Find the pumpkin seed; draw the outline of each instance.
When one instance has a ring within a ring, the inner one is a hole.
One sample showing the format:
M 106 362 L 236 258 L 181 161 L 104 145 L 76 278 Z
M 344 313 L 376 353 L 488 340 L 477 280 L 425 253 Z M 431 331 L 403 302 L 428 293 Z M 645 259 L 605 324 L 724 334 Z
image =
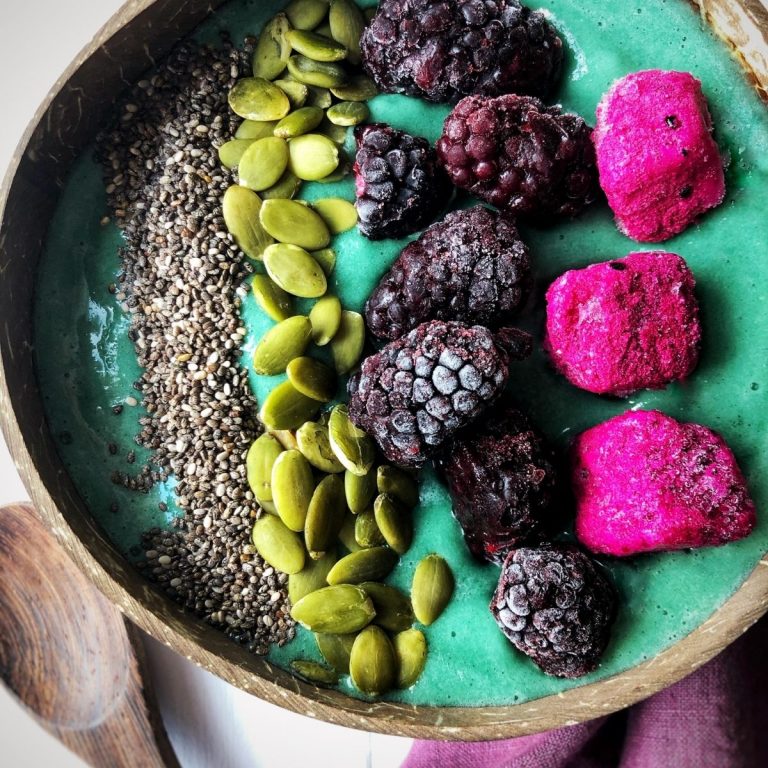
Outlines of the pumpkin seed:
M 264 201 L 259 212 L 259 220 L 264 229 L 279 242 L 292 244 L 310 250 L 318 250 L 326 247 L 330 240 L 330 234 L 325 224 L 319 215 L 305 205 L 293 200 L 272 199 Z
M 413 526 L 410 512 L 405 509 L 392 497 L 387 494 L 380 494 L 374 502 L 373 508 L 376 522 L 381 533 L 387 544 L 396 552 L 402 556 L 409 548 L 413 538 Z
M 365 549 L 384 545 L 386 542 L 376 522 L 374 513 L 372 509 L 366 509 L 355 516 L 355 539 L 358 545 L 361 549 Z
M 253 362 L 254 369 L 257 374 L 271 376 L 284 372 L 288 364 L 295 358 L 303 354 L 311 338 L 311 324 L 307 316 L 297 315 L 284 320 L 272 328 L 264 335 L 254 351 Z
M 266 79 L 261 77 L 254 77 L 250 78 L 244 78 L 237 82 L 230 91 L 228 97 L 230 107 L 239 116 L 245 119 L 259 121 L 279 120 L 287 114 L 290 108 L 289 100 L 285 93 Z
M 305 525 L 305 543 L 311 557 L 318 558 L 331 548 L 335 541 L 346 515 L 346 508 L 342 481 L 338 475 L 333 474 L 325 477 L 317 486 L 310 502 Z
M 291 169 L 296 176 L 303 180 L 319 180 L 333 172 L 339 166 L 339 150 L 336 144 L 326 136 L 316 133 L 310 133 L 295 137 L 289 144 L 289 160 Z
M 346 200 L 339 198 L 327 198 L 318 200 L 312 203 L 312 207 L 323 219 L 332 235 L 336 235 L 351 229 L 357 224 L 358 218 L 357 211 L 354 205 Z
M 397 668 L 394 650 L 390 640 L 382 629 L 376 626 L 368 626 L 357 636 L 353 644 L 350 656 L 350 675 L 353 683 L 361 692 L 371 695 L 379 695 L 391 689 L 397 681 Z
M 280 519 L 272 515 L 263 515 L 254 525 L 252 532 L 252 542 L 261 557 L 272 567 L 287 574 L 295 574 L 303 569 L 306 554 L 301 540 L 296 533 L 290 531 Z
M 383 579 L 391 572 L 398 560 L 396 553 L 388 547 L 380 546 L 360 550 L 349 554 L 337 561 L 328 573 L 327 580 L 330 585 L 335 585 L 343 583 L 358 583 Z M 358 516 L 355 523 L 359 522 L 360 516 Z
M 327 0 L 292 0 L 284 10 L 293 28 L 301 30 L 311 30 L 318 26 L 326 16 L 329 8 Z
M 397 687 L 403 689 L 411 687 L 422 674 L 426 662 L 427 652 L 426 638 L 420 630 L 413 628 L 397 633 L 392 641 L 398 668 Z
M 334 124 L 326 117 L 320 125 L 318 131 L 324 135 L 340 147 L 344 145 L 346 141 L 348 133 L 348 128 Z M 337 168 L 335 173 L 329 175 L 333 176 L 337 173 L 339 173 L 339 169 Z M 326 177 L 322 180 L 324 181 L 329 177 Z
M 273 502 L 269 501 L 263 501 L 259 503 L 260 508 L 269 514 L 277 516 L 277 511 L 275 507 Z
M 271 280 L 267 275 L 257 274 L 252 279 L 251 285 L 253 295 L 261 309 L 274 321 L 280 322 L 292 316 L 293 312 L 292 300 L 289 294 L 284 291 Z
M 363 590 L 353 585 L 344 584 L 326 587 L 310 593 L 293 605 L 291 612 L 292 618 L 313 632 L 340 634 L 346 634 L 356 632 L 369 624 L 375 615 L 373 603 Z
M 348 506 L 352 513 L 356 515 L 365 511 L 369 506 L 376 492 L 376 476 L 372 466 L 371 469 L 364 475 L 357 475 L 349 471 L 345 471 L 345 494 Z
M 285 450 L 298 450 L 298 445 L 293 431 L 286 429 L 271 429 L 270 434 L 278 440 Z
M 292 48 L 298 53 L 318 62 L 330 62 L 341 61 L 347 57 L 347 48 L 329 37 L 323 36 L 315 32 L 299 30 L 292 30 L 287 37 Z
M 399 590 L 393 587 L 376 582 L 365 582 L 360 584 L 372 600 L 376 611 L 375 624 L 392 633 L 400 632 L 410 628 L 414 620 L 413 610 L 409 598 Z
M 319 346 L 325 346 L 332 340 L 340 327 L 342 314 L 341 304 L 337 296 L 327 295 L 318 300 L 310 311 L 309 317 L 312 325 L 312 337 L 315 344 Z
M 360 64 L 361 58 L 360 41 L 366 22 L 362 12 L 352 0 L 330 0 L 329 23 L 333 38 L 348 50 L 348 58 L 351 64 L 356 65 Z
M 260 222 L 260 213 L 262 206 L 262 201 L 253 191 L 238 185 L 233 185 L 225 192 L 222 203 L 222 212 L 226 227 L 234 239 L 239 248 L 250 258 L 254 260 L 261 260 L 264 249 L 274 242 L 262 226 Z
M 306 682 L 322 687 L 331 687 L 339 683 L 339 676 L 336 671 L 316 662 L 307 660 L 296 659 L 291 662 L 290 666 L 295 675 Z
M 316 422 L 306 422 L 297 430 L 296 435 L 299 449 L 311 465 L 323 472 L 333 474 L 343 472 L 344 468 L 333 453 L 328 437 L 328 431 L 326 426 Z
M 244 120 L 238 128 L 235 134 L 235 139 L 258 139 L 273 135 L 274 128 L 278 122 L 274 120 L 270 121 L 260 121 Z
M 323 403 L 330 402 L 335 394 L 337 383 L 334 371 L 322 363 L 310 357 L 302 356 L 293 359 L 287 366 L 286 371 L 289 379 L 298 391 Z
M 439 617 L 451 598 L 455 584 L 452 572 L 446 561 L 437 554 L 430 554 L 420 561 L 415 570 L 412 585 L 411 596 L 414 613 L 419 622 L 425 625 L 430 625 Z
M 283 451 L 283 449 L 278 440 L 271 435 L 264 433 L 251 444 L 246 456 L 246 468 L 248 485 L 257 501 L 263 506 L 264 502 L 271 502 L 273 498 L 271 487 L 272 468 L 276 460 Z
M 354 474 L 365 475 L 371 468 L 375 458 L 375 447 L 371 438 L 363 431 L 353 424 L 349 417 L 346 405 L 337 405 L 331 410 L 329 418 L 329 436 L 332 449 L 346 469 Z
M 265 399 L 258 416 L 268 429 L 282 430 L 287 429 L 297 429 L 306 421 L 312 418 L 320 407 L 320 403 L 299 393 L 289 381 L 285 381 L 274 388 Z
M 371 100 L 378 95 L 378 90 L 373 80 L 363 74 L 357 74 L 350 77 L 349 81 L 344 85 L 331 88 L 331 93 L 338 98 L 344 101 L 363 102 Z
M 288 594 L 291 604 L 295 604 L 305 596 L 312 592 L 327 586 L 326 576 L 337 559 L 334 552 L 328 552 L 325 556 L 317 560 L 309 559 L 305 561 L 304 568 L 299 572 L 288 576 Z
M 279 122 L 275 129 L 275 135 L 284 139 L 296 137 L 311 131 L 319 125 L 323 118 L 323 110 L 317 107 L 310 106 L 298 109 L 288 115 Z
M 280 79 L 273 82 L 283 91 L 289 99 L 290 105 L 292 110 L 296 110 L 303 107 L 307 100 L 309 93 L 307 86 L 294 80 Z
M 255 48 L 252 61 L 253 76 L 273 80 L 281 74 L 285 68 L 292 49 L 285 36 L 291 29 L 288 19 L 284 13 L 279 13 L 264 26 Z
M 336 254 L 334 250 L 330 248 L 326 248 L 315 251 L 312 251 L 311 254 L 320 265 L 327 277 L 331 275 L 335 267 L 336 261 Z
M 239 184 L 255 191 L 260 191 L 268 188 L 277 183 L 288 166 L 289 154 L 288 146 L 284 139 L 273 136 L 254 141 L 245 151 L 238 167 Z
M 326 88 L 319 87 L 317 86 L 307 85 L 308 93 L 307 101 L 308 105 L 315 106 L 322 109 L 326 109 L 331 106 L 332 102 L 331 92 Z
M 329 22 L 327 20 L 319 26 L 314 29 L 315 34 L 321 35 L 327 38 L 332 38 L 332 35 Z
M 294 175 L 290 169 L 287 169 L 276 184 L 260 193 L 262 199 L 291 199 L 296 195 L 300 188 L 302 183 L 300 179 Z
M 355 552 L 363 549 L 358 544 L 355 538 L 355 515 L 347 514 L 338 535 L 338 539 L 349 552 Z
M 315 486 L 312 470 L 309 463 L 299 450 L 289 450 L 282 453 L 274 463 L 271 480 L 273 500 L 280 518 L 289 529 L 296 532 L 301 532 L 304 528 L 310 502 L 314 492 Z
M 389 465 L 382 465 L 377 469 L 376 482 L 379 493 L 388 494 L 409 509 L 413 509 L 419 502 L 419 488 L 416 480 L 410 473 Z
M 327 112 L 327 118 L 335 125 L 347 127 L 348 126 L 354 126 L 366 121 L 370 114 L 369 108 L 362 102 L 343 101 L 329 108 Z
M 248 139 L 234 139 L 222 145 L 218 150 L 219 160 L 224 167 L 231 169 L 238 167 L 242 157 L 246 150 L 253 144 L 254 140 Z
M 363 350 L 365 338 L 365 325 L 363 317 L 358 313 L 346 310 L 342 314 L 341 323 L 339 329 L 331 341 L 331 351 L 337 373 L 343 375 L 351 371 L 358 363 Z
M 356 635 L 354 634 L 340 634 L 316 633 L 315 638 L 319 651 L 326 661 L 340 674 L 349 674 L 349 663 L 351 651 Z
M 295 296 L 306 298 L 315 298 L 323 295 L 327 288 L 327 280 L 323 271 L 314 259 L 303 248 L 285 243 L 277 243 L 266 248 L 263 255 L 264 264 L 271 279 L 282 289 Z M 276 202 L 291 202 L 280 200 L 272 200 L 265 203 Z
M 289 57 L 288 66 L 288 71 L 297 81 L 310 85 L 326 88 L 333 88 L 346 84 L 348 80 L 347 72 L 342 65 L 334 62 L 327 62 L 315 61 L 300 54 Z M 272 118 L 254 118 L 258 119 L 274 119 Z

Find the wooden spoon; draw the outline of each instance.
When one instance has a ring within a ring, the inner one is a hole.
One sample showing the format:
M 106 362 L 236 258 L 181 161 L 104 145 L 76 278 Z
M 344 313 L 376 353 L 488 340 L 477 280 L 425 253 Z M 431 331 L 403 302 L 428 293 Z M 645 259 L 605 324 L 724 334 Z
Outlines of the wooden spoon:
M 95 768 L 155 768 L 180 766 L 165 732 L 148 677 L 143 676 L 145 661 L 139 632 L 78 570 L 40 522 L 29 505 L 15 504 L 0 508 L 0 676 L 46 730 Z

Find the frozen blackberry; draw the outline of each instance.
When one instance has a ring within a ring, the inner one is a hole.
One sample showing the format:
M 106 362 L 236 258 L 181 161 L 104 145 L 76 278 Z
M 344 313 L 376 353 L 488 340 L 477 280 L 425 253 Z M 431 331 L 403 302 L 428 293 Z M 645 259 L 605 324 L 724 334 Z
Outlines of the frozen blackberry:
M 522 413 L 510 405 L 492 407 L 486 411 L 481 421 L 460 434 L 452 445 L 439 458 L 438 465 L 449 487 L 453 502 L 453 511 L 462 528 L 468 548 L 476 558 L 501 564 L 510 550 L 524 542 L 537 538 L 548 523 L 547 514 L 556 492 L 557 476 L 552 452 Z
M 614 588 L 592 560 L 573 545 L 551 544 L 535 548 L 522 548 L 511 551 L 503 565 L 501 575 L 490 608 L 502 631 L 517 649 L 529 656 L 546 674 L 564 678 L 578 678 L 594 670 L 609 640 L 610 628 L 616 613 L 616 597 Z
M 591 138 L 592 130 L 579 115 L 562 112 L 559 106 L 548 107 L 536 98 L 513 95 L 505 95 L 494 99 L 473 96 L 463 99 L 453 110 L 445 121 L 442 135 L 437 144 L 438 157 L 454 184 L 493 205 L 534 222 L 545 223 L 558 216 L 574 216 L 599 197 L 599 188 L 594 147 Z
M 432 321 L 423 324 L 364 360 L 360 370 L 349 382 L 349 413 L 354 423 L 373 437 L 388 460 L 403 467 L 418 467 L 457 431 L 478 417 L 504 391 L 508 378 L 510 361 L 525 358 L 531 351 L 531 336 L 515 329 L 502 329 L 495 334 L 481 326 L 471 326 L 457 322 Z
M 528 249 L 521 239 L 514 224 L 481 205 L 469 209 L 452 212 L 442 221 L 432 225 L 418 239 L 407 246 L 368 299 L 365 312 L 368 327 L 372 334 L 381 339 L 393 340 L 425 321 L 432 319 L 453 320 L 493 327 L 506 324 L 530 288 L 530 259 Z
M 356 127 L 355 132 L 357 149 L 354 167 L 357 206 L 360 232 L 371 239 L 396 238 L 411 234 L 427 226 L 447 203 L 452 191 L 447 176 L 437 162 L 435 152 L 426 139 L 413 136 L 384 124 L 379 123 Z
M 511 92 L 545 96 L 551 91 L 562 70 L 563 54 L 562 41 L 542 13 L 532 11 L 515 0 L 382 0 L 374 17 L 363 33 L 361 41 L 363 65 L 382 91 L 404 93 L 435 102 L 454 102 L 467 95 L 478 94 L 493 96 Z

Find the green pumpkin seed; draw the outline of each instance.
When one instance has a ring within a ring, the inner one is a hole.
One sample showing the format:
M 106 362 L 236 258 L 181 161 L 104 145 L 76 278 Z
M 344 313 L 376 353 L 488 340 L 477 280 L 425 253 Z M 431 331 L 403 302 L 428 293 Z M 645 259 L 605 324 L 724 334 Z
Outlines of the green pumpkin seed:
M 259 121 L 279 120 L 287 114 L 290 109 L 290 102 L 285 93 L 266 79 L 259 77 L 244 78 L 237 82 L 230 91 L 228 98 L 230 107 L 239 116 L 245 119 Z
M 303 532 L 309 506 L 315 487 L 315 483 L 310 465 L 302 453 L 297 450 L 289 450 L 282 453 L 274 463 L 271 480 L 273 499 L 278 514 L 287 527 L 294 532 Z
M 354 634 L 340 634 L 316 633 L 315 637 L 318 648 L 324 659 L 340 674 L 348 674 L 350 656 L 356 635 Z
M 307 104 L 309 105 L 318 107 L 322 109 L 326 109 L 332 105 L 332 99 L 331 92 L 326 88 L 308 85 L 307 87 L 308 91 Z
M 245 120 L 238 128 L 235 134 L 235 139 L 258 139 L 267 137 L 273 135 L 274 128 L 278 122 L 274 120 L 270 121 L 259 121 Z
M 295 176 L 290 169 L 287 169 L 281 178 L 276 184 L 259 193 L 263 200 L 272 199 L 290 199 L 295 196 L 301 187 L 302 181 Z
M 372 466 L 371 469 L 364 475 L 357 475 L 348 471 L 345 472 L 345 493 L 348 506 L 352 513 L 356 515 L 361 513 L 368 509 L 376 493 L 376 476 Z
M 312 325 L 312 337 L 315 344 L 319 346 L 325 346 L 332 340 L 340 327 L 342 314 L 341 304 L 337 296 L 327 295 L 317 301 L 310 311 L 309 319 Z
M 284 10 L 293 28 L 301 30 L 310 30 L 315 28 L 324 20 L 329 9 L 327 0 L 292 0 Z
M 415 570 L 412 585 L 411 596 L 414 613 L 419 622 L 425 625 L 430 625 L 438 618 L 450 600 L 453 593 L 455 583 L 452 572 L 446 561 L 438 555 L 432 553 L 420 561 Z
M 403 507 L 392 497 L 387 494 L 380 494 L 374 502 L 374 513 L 377 525 L 387 544 L 396 552 L 402 556 L 409 548 L 413 538 L 413 525 L 410 512 Z
M 397 668 L 394 650 L 391 642 L 383 630 L 376 626 L 367 626 L 355 639 L 350 656 L 350 675 L 353 683 L 361 692 L 371 695 L 378 695 L 390 690 L 397 682 Z
M 279 13 L 264 26 L 254 51 L 252 62 L 254 77 L 264 78 L 268 80 L 273 80 L 281 74 L 285 68 L 292 49 L 285 36 L 291 29 L 288 19 L 284 13 Z
M 305 56 L 299 54 L 290 57 L 288 64 L 288 71 L 297 81 L 310 85 L 326 88 L 334 88 L 346 84 L 348 80 L 347 72 L 342 65 L 334 62 L 325 62 L 315 61 Z
M 396 633 L 409 629 L 414 621 L 413 610 L 409 598 L 399 590 L 393 587 L 376 582 L 365 582 L 360 584 L 372 600 L 376 611 L 375 624 L 389 632 Z
M 344 145 L 346 141 L 348 133 L 348 128 L 334 124 L 326 117 L 318 128 L 318 132 L 324 135 L 340 147 Z M 340 172 L 337 167 L 336 173 L 329 175 L 333 176 Z M 322 180 L 324 181 L 329 177 L 326 177 Z
M 271 376 L 284 372 L 288 364 L 295 358 L 303 354 L 311 338 L 311 324 L 307 316 L 297 315 L 280 322 L 264 335 L 254 351 L 253 362 L 254 369 L 257 374 Z
M 277 511 L 275 507 L 273 502 L 269 501 L 263 501 L 258 503 L 261 509 L 269 514 L 277 516 Z
M 377 469 L 376 482 L 379 493 L 388 494 L 408 509 L 412 509 L 419 503 L 419 488 L 416 480 L 412 475 L 405 471 L 389 465 L 382 465 Z
M 252 191 L 238 185 L 234 185 L 225 192 L 222 203 L 222 209 L 225 225 L 239 247 L 245 255 L 254 260 L 261 260 L 263 252 L 274 241 L 263 228 L 260 222 L 260 213 L 262 206 L 262 202 L 258 195 Z
M 311 499 L 305 525 L 305 543 L 311 557 L 316 558 L 322 557 L 333 545 L 346 516 L 346 507 L 342 480 L 338 475 L 334 474 L 325 477 L 318 485 Z
M 332 36 L 329 22 L 327 20 L 319 26 L 314 29 L 315 34 L 321 35 L 326 38 L 332 38 Z
M 287 574 L 294 574 L 300 572 L 304 566 L 305 557 L 306 553 L 301 540 L 296 533 L 290 531 L 280 519 L 272 515 L 264 515 L 254 525 L 252 533 L 252 542 L 260 556 L 272 567 Z
M 357 514 L 355 518 L 355 539 L 358 545 L 362 549 L 383 546 L 386 542 L 376 522 L 374 513 L 372 509 L 367 509 Z
M 292 661 L 290 665 L 292 670 L 296 676 L 308 683 L 321 687 L 332 687 L 339 683 L 339 676 L 336 671 L 316 662 L 298 659 Z
M 380 546 L 360 550 L 349 554 L 337 561 L 328 574 L 327 579 L 330 586 L 345 583 L 360 583 L 368 581 L 376 581 L 384 578 L 392 571 L 398 560 L 396 553 L 388 547 Z M 360 519 L 358 515 L 356 524 Z
M 366 23 L 363 13 L 352 0 L 330 0 L 329 23 L 333 38 L 348 50 L 348 58 L 351 64 L 356 65 L 360 64 L 361 58 L 360 40 Z
M 345 518 L 344 522 L 339 532 L 338 537 L 339 540 L 348 552 L 355 552 L 362 549 L 358 544 L 355 537 L 355 517 L 349 513 Z
M 283 450 L 279 442 L 272 436 L 265 433 L 252 443 L 246 456 L 246 468 L 248 484 L 257 501 L 263 506 L 264 502 L 271 502 L 273 498 L 271 486 L 272 467 Z
M 371 468 L 375 459 L 375 446 L 372 440 L 367 434 L 351 422 L 346 405 L 337 405 L 332 409 L 329 419 L 329 435 L 332 449 L 346 469 L 356 475 L 366 475 Z
M 327 586 L 327 575 L 336 560 L 336 554 L 329 551 L 325 556 L 317 560 L 307 559 L 303 569 L 299 572 L 288 576 L 288 594 L 291 604 L 295 604 L 305 596 L 310 593 Z
M 314 129 L 322 122 L 323 116 L 323 110 L 317 107 L 310 106 L 298 109 L 288 115 L 279 122 L 275 129 L 275 135 L 284 139 L 293 138 L 305 134 Z
M 240 184 L 255 191 L 260 191 L 268 188 L 277 183 L 288 166 L 289 154 L 288 146 L 284 139 L 272 136 L 254 141 L 245 151 L 238 167 L 238 173 Z
M 268 429 L 281 430 L 297 429 L 306 421 L 311 419 L 318 411 L 320 403 L 299 393 L 288 380 L 277 386 L 271 391 L 262 404 L 259 416 L 262 422 Z
M 363 350 L 365 339 L 365 325 L 363 317 L 358 313 L 345 310 L 342 314 L 341 323 L 338 331 L 331 341 L 331 352 L 337 372 L 341 375 L 347 374 L 358 364 Z
M 285 450 L 298 450 L 298 445 L 293 431 L 286 429 L 270 429 L 270 434 L 278 440 Z
M 327 227 L 318 214 L 305 205 L 293 200 L 272 199 L 264 201 L 259 212 L 259 220 L 265 231 L 280 242 L 292 244 L 308 250 L 318 250 L 326 247 L 330 240 L 330 234 Z
M 369 624 L 375 615 L 373 603 L 363 590 L 353 585 L 342 585 L 326 587 L 310 593 L 293 605 L 291 612 L 292 618 L 313 632 L 337 634 L 346 634 L 356 632 Z
M 326 403 L 331 401 L 336 391 L 337 381 L 334 371 L 324 364 L 310 357 L 302 356 L 294 358 L 287 366 L 286 371 L 289 379 L 298 391 L 321 402 Z
M 329 108 L 327 112 L 327 116 L 331 123 L 343 127 L 354 126 L 366 121 L 370 117 L 370 112 L 368 108 L 364 103 L 360 102 L 343 101 Z
M 347 49 L 342 45 L 329 37 L 325 37 L 315 32 L 299 30 L 292 30 L 288 35 L 288 40 L 295 51 L 315 61 L 322 62 L 330 62 L 341 61 L 347 57 Z
M 426 662 L 427 652 L 427 645 L 425 635 L 419 630 L 414 628 L 405 630 L 395 635 L 392 641 L 398 668 L 397 685 L 399 689 L 410 688 L 417 680 L 423 671 Z
M 254 140 L 248 139 L 233 139 L 220 146 L 218 152 L 220 163 L 228 169 L 234 169 L 238 166 L 244 153 L 254 142 Z
M 306 422 L 297 430 L 296 435 L 299 449 L 311 465 L 323 472 L 334 474 L 345 470 L 331 449 L 326 425 L 315 422 Z
M 291 109 L 294 110 L 304 107 L 309 95 L 308 86 L 295 80 L 281 79 L 274 81 L 274 84 L 284 91 L 290 102 Z
M 285 243 L 277 243 L 266 248 L 263 254 L 264 264 L 270 277 L 278 286 L 292 295 L 304 298 L 315 298 L 323 295 L 327 288 L 327 280 L 321 268 L 308 252 L 298 246 Z M 264 203 L 275 202 L 290 202 L 286 201 L 271 200 Z
M 335 267 L 336 261 L 336 254 L 334 250 L 330 248 L 325 248 L 310 253 L 319 264 L 327 276 L 331 275 Z
M 339 150 L 336 144 L 326 136 L 315 133 L 310 133 L 295 137 L 289 144 L 289 156 L 290 168 L 296 176 L 303 180 L 319 180 L 333 172 L 339 166 Z
M 363 102 L 371 100 L 379 94 L 375 82 L 365 75 L 361 74 L 351 76 L 348 83 L 342 86 L 336 86 L 331 89 L 331 93 L 338 98 L 344 101 Z
M 336 235 L 351 229 L 357 224 L 358 218 L 357 211 L 354 205 L 346 200 L 339 198 L 328 198 L 317 200 L 312 203 L 312 207 L 321 217 L 328 227 L 332 235 Z

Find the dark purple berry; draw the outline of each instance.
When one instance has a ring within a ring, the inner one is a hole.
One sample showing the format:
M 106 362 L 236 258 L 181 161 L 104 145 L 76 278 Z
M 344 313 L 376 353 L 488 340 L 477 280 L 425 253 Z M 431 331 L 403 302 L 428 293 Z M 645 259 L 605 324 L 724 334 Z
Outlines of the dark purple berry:
M 362 234 L 372 239 L 395 238 L 411 234 L 427 226 L 447 203 L 452 191 L 445 172 L 437 163 L 435 152 L 426 139 L 412 136 L 383 124 L 357 126 L 355 130 L 357 149 L 354 168 L 359 228 Z
M 494 99 L 472 96 L 460 101 L 445 121 L 442 135 L 437 144 L 437 156 L 454 184 L 497 207 L 534 222 L 547 223 L 557 216 L 575 216 L 600 196 L 595 151 L 591 138 L 592 130 L 580 116 L 563 112 L 559 106 L 548 107 L 536 98 L 506 95 Z
M 453 511 L 462 528 L 468 548 L 476 558 L 501 564 L 510 550 L 524 542 L 537 539 L 550 522 L 548 513 L 556 493 L 557 475 L 551 451 L 523 414 L 510 405 L 489 407 L 480 421 L 461 433 L 439 458 L 438 465 L 448 485 L 453 502 Z
M 365 314 L 368 327 L 372 334 L 381 339 L 393 340 L 425 321 L 432 319 L 453 320 L 495 328 L 508 323 L 530 287 L 530 258 L 528 249 L 520 238 L 514 223 L 481 205 L 469 209 L 452 212 L 442 221 L 432 225 L 418 239 L 407 246 L 379 283 L 366 303 Z
M 467 95 L 476 94 L 494 96 L 510 92 L 545 96 L 551 91 L 561 72 L 563 57 L 562 41 L 542 13 L 533 11 L 514 0 L 382 0 L 374 17 L 363 33 L 361 41 L 363 65 L 382 91 L 408 94 L 435 102 L 454 102 Z
M 535 548 L 522 548 L 511 551 L 504 563 L 500 578 L 490 608 L 501 630 L 517 649 L 529 656 L 546 674 L 563 678 L 578 678 L 594 670 L 607 644 L 616 611 L 615 590 L 593 561 L 573 545 L 551 544 Z

